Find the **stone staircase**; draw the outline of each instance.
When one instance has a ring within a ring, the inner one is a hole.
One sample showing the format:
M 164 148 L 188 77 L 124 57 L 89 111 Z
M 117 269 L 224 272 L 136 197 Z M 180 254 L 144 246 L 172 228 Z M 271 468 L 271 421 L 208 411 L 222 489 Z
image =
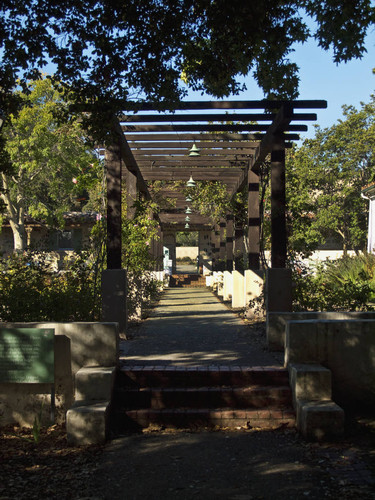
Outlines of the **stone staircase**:
M 206 279 L 204 276 L 196 274 L 175 274 L 171 276 L 169 286 L 172 287 L 190 287 L 188 288 L 205 287 L 206 285 Z
M 288 379 L 288 373 L 284 368 L 266 367 L 242 367 L 194 366 L 190 367 L 170 366 L 149 367 L 145 366 L 122 367 L 118 373 L 112 409 L 113 423 L 113 430 L 116 435 L 130 431 L 138 431 L 153 425 L 165 428 L 185 428 L 214 427 L 235 429 L 241 427 L 270 429 L 282 426 L 295 426 L 295 414 L 292 407 L 292 395 Z

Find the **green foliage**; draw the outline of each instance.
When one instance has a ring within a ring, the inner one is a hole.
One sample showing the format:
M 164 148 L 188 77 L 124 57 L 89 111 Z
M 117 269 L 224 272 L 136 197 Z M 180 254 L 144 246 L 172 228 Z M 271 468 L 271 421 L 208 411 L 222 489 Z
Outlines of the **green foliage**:
M 210 217 L 213 222 L 216 223 L 220 222 L 220 219 L 225 218 L 226 214 L 231 211 L 230 197 L 229 196 L 225 184 L 218 181 L 197 181 L 195 187 L 185 189 L 186 195 L 190 196 L 192 200 L 192 208 L 201 214 Z
M 158 207 L 154 202 L 145 200 L 135 200 L 133 207 L 135 211 L 134 216 L 131 220 L 126 215 L 127 211 L 126 200 L 123 199 L 122 233 L 123 249 L 123 266 L 127 271 L 128 288 L 127 299 L 127 304 L 128 314 L 130 318 L 139 313 L 144 305 L 154 297 L 157 286 L 150 271 L 154 269 L 155 265 L 155 260 L 150 250 L 152 245 L 158 238 L 157 229 L 159 224 L 154 218 L 153 214 L 158 212 Z
M 375 297 L 375 256 L 370 254 L 361 254 L 354 257 L 344 257 L 336 261 L 328 261 L 318 264 L 313 271 L 301 263 L 295 264 L 293 269 L 294 295 L 293 306 L 295 310 L 310 310 L 319 311 L 340 310 L 344 311 L 373 310 Z
M 44 221 L 50 225 L 62 225 L 63 212 L 80 209 L 88 199 L 88 194 L 101 180 L 102 166 L 94 155 L 78 121 L 60 122 L 56 119 L 56 113 L 67 105 L 62 96 L 53 87 L 48 79 L 28 83 L 28 93 L 17 91 L 22 106 L 17 114 L 8 117 L 7 125 L 2 132 L 5 138 L 5 150 L 10 166 L 6 172 L 2 172 L 0 179 L 1 197 L 6 206 L 7 213 L 15 238 L 15 248 L 22 251 L 25 247 L 26 241 L 23 223 L 25 214 Z
M 196 231 L 189 231 L 191 232 L 185 231 L 187 232 L 177 232 L 176 235 L 176 246 L 190 247 L 197 246 L 198 246 L 198 232 Z
M 100 128 L 105 129 L 113 112 L 123 108 L 136 95 L 165 107 L 179 100 L 185 93 L 181 78 L 193 89 L 207 92 L 220 98 L 238 92 L 243 88 L 237 80 L 251 72 L 266 95 L 273 97 L 294 98 L 298 95 L 298 66 L 288 59 L 293 51 L 293 43 L 304 43 L 310 37 L 314 37 L 324 50 L 333 49 L 335 63 L 361 57 L 365 51 L 364 37 L 374 23 L 374 7 L 371 0 L 320 0 L 302 0 L 245 2 L 241 0 L 208 2 L 204 0 L 192 1 L 151 0 L 116 2 L 104 0 L 69 0 L 63 4 L 59 1 L 25 0 L 21 2 L 3 0 L 0 9 L 0 89 L 0 108 L 17 109 L 17 97 L 11 94 L 18 78 L 32 79 L 51 62 L 55 65 L 55 79 L 65 84 L 68 93 L 74 92 L 75 107 L 91 105 L 94 112 L 86 116 Z M 303 17 L 311 18 L 317 27 L 310 31 Z
M 365 248 L 367 237 L 367 223 L 368 201 L 361 199 L 361 190 L 366 184 L 375 180 L 375 98 L 367 104 L 362 103 L 361 109 L 357 110 L 351 106 L 343 107 L 344 118 L 332 127 L 324 129 L 317 127 L 315 138 L 306 140 L 301 147 L 290 152 L 287 163 L 287 193 L 289 236 L 290 250 L 307 254 L 315 249 L 329 237 L 341 240 L 344 250 L 351 248 L 360 250 Z
M 53 272 L 49 254 L 38 252 L 26 252 L 22 254 L 12 254 L 9 258 L 0 260 L 0 319 L 5 322 L 60 321 L 90 321 L 99 320 L 101 307 L 100 300 L 100 281 L 95 270 L 96 263 L 91 260 L 88 251 L 72 256 L 70 261 L 66 263 L 67 269 L 59 272 Z

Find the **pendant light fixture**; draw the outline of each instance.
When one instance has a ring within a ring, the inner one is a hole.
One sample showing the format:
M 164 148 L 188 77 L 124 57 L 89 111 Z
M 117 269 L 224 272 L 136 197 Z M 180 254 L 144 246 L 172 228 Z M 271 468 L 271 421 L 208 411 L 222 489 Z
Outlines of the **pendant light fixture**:
M 192 188 L 196 186 L 196 184 L 194 180 L 193 181 L 192 173 L 190 177 L 190 178 L 187 182 L 186 186 L 190 188 Z
M 189 151 L 189 157 L 199 157 L 200 155 L 200 150 L 196 145 L 196 144 L 194 140 L 192 147 Z

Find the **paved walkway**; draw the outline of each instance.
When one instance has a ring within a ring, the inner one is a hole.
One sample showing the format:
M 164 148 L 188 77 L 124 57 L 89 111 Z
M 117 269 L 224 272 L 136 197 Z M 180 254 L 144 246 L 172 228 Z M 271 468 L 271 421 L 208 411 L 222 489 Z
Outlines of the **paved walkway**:
M 263 328 L 251 327 L 219 301 L 213 293 L 203 288 L 171 288 L 166 291 L 157 307 L 151 316 L 139 327 L 132 329 L 133 340 L 121 341 L 120 352 L 122 362 L 128 365 L 137 365 L 141 364 L 154 365 L 227 365 L 266 366 L 279 365 L 283 363 L 283 356 L 278 353 L 269 353 L 266 347 Z
M 217 500 L 259 500 L 352 499 L 371 500 L 375 498 L 375 464 L 371 459 L 375 443 L 375 433 L 362 431 L 333 444 L 304 443 L 294 429 L 277 431 L 193 432 L 150 432 L 125 436 L 108 443 L 99 461 L 92 486 L 96 493 L 92 500 L 175 500 Z M 203 289 L 169 289 L 152 316 L 134 331 L 134 339 L 121 342 L 121 358 L 123 363 L 156 365 L 175 364 L 185 366 L 200 364 L 219 365 L 275 365 L 283 361 L 266 350 L 264 334 L 261 328 L 247 325 L 217 300 L 213 294 Z M 350 426 L 351 434 L 356 429 Z

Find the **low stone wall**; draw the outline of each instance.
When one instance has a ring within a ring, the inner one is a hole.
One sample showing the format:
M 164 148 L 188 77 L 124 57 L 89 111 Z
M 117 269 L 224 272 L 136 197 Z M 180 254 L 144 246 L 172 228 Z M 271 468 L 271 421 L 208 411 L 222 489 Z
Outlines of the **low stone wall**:
M 286 325 L 288 321 L 295 320 L 354 320 L 375 319 L 375 312 L 331 312 L 268 312 L 267 315 L 266 330 L 268 346 L 270 350 L 280 351 L 284 351 L 285 341 Z
M 348 320 L 326 321 L 320 320 L 288 321 L 286 329 L 285 358 L 285 364 L 288 365 L 292 363 L 319 364 L 331 370 L 332 374 L 332 394 L 333 400 L 345 408 L 351 408 L 362 407 L 375 408 L 375 320 Z
M 55 330 L 55 381 L 56 403 L 56 422 L 64 422 L 66 411 L 71 407 L 74 401 L 75 381 L 75 376 L 80 368 L 97 366 L 108 367 L 117 365 L 118 359 L 118 343 L 119 339 L 117 323 L 91 323 L 87 322 L 75 323 L 47 323 L 0 323 L 0 327 L 29 328 L 51 328 Z M 49 419 L 51 384 L 15 383 L 0 383 L 0 425 L 11 423 L 18 423 L 24 426 L 29 426 L 33 424 L 35 416 L 40 410 L 43 401 L 45 402 L 44 409 L 44 418 Z

